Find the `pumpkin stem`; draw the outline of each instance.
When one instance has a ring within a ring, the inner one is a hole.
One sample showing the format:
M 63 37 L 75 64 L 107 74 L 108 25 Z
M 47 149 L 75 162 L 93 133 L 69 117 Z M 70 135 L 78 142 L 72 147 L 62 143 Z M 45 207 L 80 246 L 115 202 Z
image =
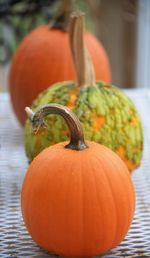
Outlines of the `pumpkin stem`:
M 69 22 L 70 13 L 73 11 L 74 7 L 74 0 L 60 0 L 59 3 L 60 1 L 58 8 L 58 12 L 57 10 L 56 15 L 54 19 L 50 22 L 49 27 L 51 29 L 59 29 L 63 31 L 67 31 L 68 26 Z
M 42 107 L 42 108 L 35 113 L 29 108 L 27 107 L 26 106 L 25 111 L 26 111 L 28 116 L 32 122 L 33 130 L 36 133 L 39 129 L 41 126 L 45 126 L 44 117 L 50 114 L 57 114 L 63 117 L 67 124 L 69 128 L 70 132 L 70 140 L 69 144 L 68 144 L 64 147 L 67 148 L 75 150 L 82 150 L 88 147 L 86 143 L 85 143 L 83 131 L 81 124 L 79 120 L 75 114 L 68 108 L 62 105 L 58 104 L 49 104 Z
M 87 49 L 84 45 L 84 14 L 80 12 L 75 12 L 71 15 L 70 22 L 70 29 L 69 33 L 70 41 L 70 46 L 74 63 L 77 75 L 77 79 L 79 87 L 92 86 L 96 86 L 95 79 L 95 75 L 93 65 Z

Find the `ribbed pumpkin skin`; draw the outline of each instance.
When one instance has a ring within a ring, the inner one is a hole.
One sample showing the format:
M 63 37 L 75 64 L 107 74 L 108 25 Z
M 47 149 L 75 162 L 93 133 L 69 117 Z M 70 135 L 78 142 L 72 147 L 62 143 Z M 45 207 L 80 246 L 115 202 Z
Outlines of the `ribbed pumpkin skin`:
M 81 90 L 72 82 L 64 82 L 53 86 L 41 94 L 39 96 L 36 101 L 33 102 L 32 108 L 35 112 L 41 107 L 49 103 L 58 103 L 66 106 L 72 109 L 76 114 L 81 122 L 84 129 L 85 138 L 105 145 L 115 151 L 125 162 L 130 171 L 139 166 L 142 157 L 143 137 L 141 121 L 133 103 L 123 92 L 114 86 L 101 83 L 97 83 L 98 89 L 92 86 Z M 43 149 L 48 146 L 68 139 L 68 130 L 62 118 L 57 116 L 50 116 L 46 118 L 46 123 L 50 126 L 46 129 L 41 128 L 36 135 L 32 133 L 31 124 L 28 119 L 25 128 L 25 147 L 27 155 L 30 161 Z
M 26 225 L 33 239 L 41 246 L 47 250 L 66 257 L 91 257 L 103 253 L 119 244 L 123 239 L 127 233 L 133 217 L 135 206 L 135 198 L 134 191 L 128 170 L 124 163 L 114 152 L 102 145 L 92 142 L 88 142 L 89 148 L 81 151 L 70 150 L 64 148 L 65 143 L 60 143 L 45 149 L 32 162 L 26 174 L 22 189 L 21 200 L 23 217 Z
M 58 82 L 66 80 L 75 80 L 75 75 L 69 44 L 68 33 L 64 32 L 60 30 L 53 29 L 49 29 L 48 26 L 42 26 L 32 31 L 27 37 L 25 37 L 15 54 L 11 65 L 9 77 L 9 85 L 12 104 L 15 112 L 21 124 L 24 124 L 26 116 L 25 117 L 24 108 L 31 105 L 32 101 L 36 98 L 38 94 L 52 84 Z M 85 42 L 90 53 L 93 64 L 95 69 L 96 79 L 106 81 L 108 84 L 110 81 L 110 68 L 108 58 L 105 51 L 103 47 L 93 35 L 89 33 L 85 33 Z

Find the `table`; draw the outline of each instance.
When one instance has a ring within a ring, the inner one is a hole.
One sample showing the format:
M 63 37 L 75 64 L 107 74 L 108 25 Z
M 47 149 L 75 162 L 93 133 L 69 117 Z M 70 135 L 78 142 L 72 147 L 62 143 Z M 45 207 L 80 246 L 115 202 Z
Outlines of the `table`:
M 56 257 L 55 255 L 47 253 L 38 246 L 31 238 L 25 228 L 22 219 L 20 208 L 20 192 L 22 183 L 28 164 L 24 151 L 23 142 L 23 131 L 16 120 L 11 108 L 8 93 L 1 93 L 0 96 L 0 258 L 11 258 L 9 257 L 21 258 L 25 257 L 30 258 L 36 257 L 37 258 Z M 144 130 L 144 153 L 141 167 L 135 171 L 132 175 L 133 182 L 136 190 L 136 211 L 132 225 L 124 241 L 117 247 L 104 256 L 106 258 L 129 257 L 150 257 L 150 90 L 145 89 L 141 90 L 128 90 L 125 92 L 129 95 L 136 105 L 142 118 Z

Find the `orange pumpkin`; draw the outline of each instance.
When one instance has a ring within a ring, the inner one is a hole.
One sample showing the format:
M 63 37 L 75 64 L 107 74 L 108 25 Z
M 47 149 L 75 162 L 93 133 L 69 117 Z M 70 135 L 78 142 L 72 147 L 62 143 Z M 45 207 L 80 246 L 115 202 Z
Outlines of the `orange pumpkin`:
M 57 22 L 50 28 L 48 24 L 41 26 L 35 29 L 30 33 L 26 36 L 20 45 L 15 54 L 10 68 L 9 81 L 9 85 L 11 100 L 13 107 L 18 119 L 23 126 L 26 118 L 24 111 L 25 106 L 30 106 L 32 102 L 37 96 L 41 92 L 49 86 L 57 82 L 68 80 L 75 80 L 75 73 L 72 61 L 71 53 L 69 45 L 68 34 L 59 24 L 60 28 L 59 30 L 56 26 Z M 85 35 L 85 40 L 86 44 L 91 56 L 95 69 L 96 79 L 105 81 L 106 83 L 110 83 L 111 79 L 110 71 L 110 67 L 107 55 L 102 45 L 92 34 L 87 32 Z
M 70 129 L 70 143 L 62 142 L 47 148 L 34 158 L 28 170 L 24 180 L 21 196 L 21 204 L 24 221 L 29 232 L 34 240 L 42 247 L 49 251 L 60 255 L 64 257 L 91 257 L 103 253 L 119 244 L 123 239 L 127 233 L 133 217 L 135 206 L 135 195 L 129 172 L 125 164 L 113 151 L 102 145 L 89 141 L 85 143 L 81 124 L 75 115 L 67 108 L 57 104 L 48 104 L 34 114 L 29 108 L 27 110 L 31 119 L 34 130 L 37 131 L 40 126 L 44 126 L 43 117 L 49 114 L 58 114 L 64 117 Z

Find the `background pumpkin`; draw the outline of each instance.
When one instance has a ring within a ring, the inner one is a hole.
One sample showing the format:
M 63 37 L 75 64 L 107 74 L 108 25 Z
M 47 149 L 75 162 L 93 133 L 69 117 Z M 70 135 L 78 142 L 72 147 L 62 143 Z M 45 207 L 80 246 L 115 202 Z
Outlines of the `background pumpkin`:
M 137 111 L 133 103 L 122 91 L 115 87 L 101 82 L 95 83 L 94 75 L 92 71 L 92 67 L 86 52 L 84 51 L 82 30 L 80 23 L 78 29 L 72 28 L 70 34 L 71 47 L 74 61 L 76 68 L 78 80 L 78 83 L 70 82 L 63 82 L 54 85 L 47 90 L 40 94 L 38 98 L 33 103 L 32 107 L 34 111 L 39 109 L 43 105 L 49 103 L 58 103 L 66 106 L 70 108 L 76 113 L 82 124 L 84 129 L 86 138 L 103 144 L 112 149 L 120 155 L 120 156 L 125 162 L 130 171 L 139 166 L 142 154 L 143 138 L 141 122 Z M 31 125 L 28 120 L 25 126 L 25 147 L 27 155 L 30 161 L 42 150 L 49 145 L 68 139 L 68 131 L 63 121 L 59 117 L 53 116 L 46 119 L 49 126 L 49 130 L 40 129 L 37 135 L 33 135 L 31 131 Z
M 63 142 L 47 148 L 38 155 L 30 165 L 24 180 L 21 196 L 21 204 L 23 217 L 26 225 L 33 239 L 41 246 L 47 250 L 65 257 L 91 257 L 103 253 L 119 244 L 125 236 L 131 223 L 133 217 L 135 206 L 135 195 L 129 172 L 123 161 L 113 152 L 104 146 L 93 142 L 85 142 L 81 125 L 75 115 L 66 108 L 55 104 L 51 104 L 42 108 L 34 115 L 29 109 L 29 113 L 32 121 L 33 128 L 37 131 L 42 124 L 44 126 L 43 117 L 51 113 L 61 114 L 65 119 L 70 129 L 70 135 L 71 139 L 70 143 Z
M 61 6 L 60 15 L 56 19 L 55 23 L 52 25 L 44 25 L 35 29 L 25 37 L 15 54 L 10 68 L 9 81 L 9 85 L 11 100 L 13 107 L 18 119 L 23 126 L 26 118 L 24 111 L 25 106 L 30 106 L 32 102 L 37 96 L 42 91 L 52 84 L 56 82 L 76 79 L 69 46 L 68 34 L 66 31 L 66 23 L 63 19 L 67 19 L 69 10 L 63 10 Z M 85 40 L 94 65 L 97 80 L 103 80 L 109 83 L 111 79 L 109 61 L 105 50 L 101 43 L 90 33 L 86 32 L 85 35 Z M 62 17 L 62 13 L 67 16 L 64 18 Z M 65 7 L 69 6 L 69 0 L 68 3 Z M 60 1 L 63 3 L 66 1 Z

